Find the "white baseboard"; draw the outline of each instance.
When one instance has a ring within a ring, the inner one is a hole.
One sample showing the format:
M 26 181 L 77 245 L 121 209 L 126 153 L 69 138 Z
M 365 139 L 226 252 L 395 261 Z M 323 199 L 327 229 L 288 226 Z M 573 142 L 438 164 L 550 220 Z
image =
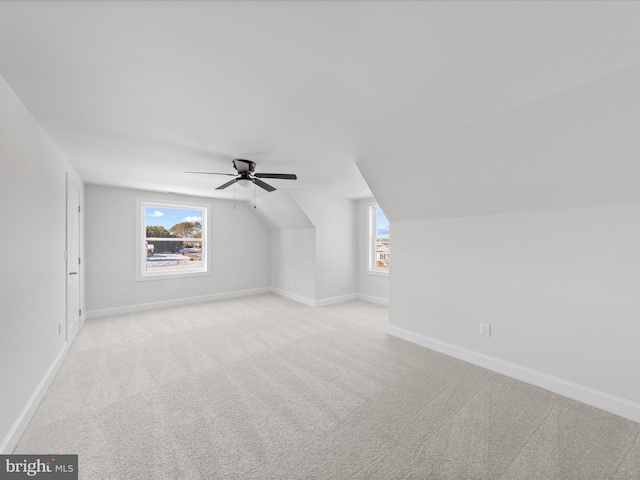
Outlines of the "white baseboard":
M 268 293 L 272 290 L 268 287 L 261 287 L 259 288 L 235 291 L 208 295 L 155 302 L 103 309 L 87 311 L 86 318 L 89 319 L 137 312 L 162 308 L 213 301 L 243 296 L 247 296 Z
M 162 308 L 205 302 L 237 297 L 242 296 L 247 296 L 271 292 L 312 307 L 321 307 L 357 299 L 382 305 L 388 305 L 388 300 L 382 298 L 356 293 L 319 300 L 310 299 L 297 294 L 273 287 L 262 287 L 260 288 L 236 291 L 193 297 L 116 307 L 92 310 L 87 311 L 82 320 L 82 326 L 87 319 L 104 317 Z
M 30 422 L 47 390 L 55 377 L 69 349 L 69 344 L 65 343 L 63 347 L 58 354 L 24 407 L 0 445 L 0 454 L 11 454 L 15 448 Z
M 309 299 L 305 297 L 283 290 L 271 286 L 270 290 L 271 292 L 284 297 L 298 302 L 311 307 L 317 306 L 315 300 Z
M 384 298 L 369 295 L 358 293 L 357 295 L 357 299 L 371 303 L 387 306 L 389 305 L 389 300 Z
M 493 357 L 489 356 L 455 345 L 390 325 L 386 328 L 389 334 L 430 349 L 527 383 L 606 411 L 633 421 L 640 423 L 640 404 L 632 401 L 584 386 Z
M 350 294 L 318 300 L 314 300 L 280 289 L 271 286 L 271 292 L 301 303 L 311 307 L 322 307 L 358 299 L 372 303 L 388 306 L 388 300 L 383 298 L 357 293 Z
M 335 297 L 331 297 L 326 299 L 318 300 L 314 303 L 316 307 L 322 307 L 326 306 L 340 303 L 348 301 L 356 300 L 358 298 L 356 293 Z

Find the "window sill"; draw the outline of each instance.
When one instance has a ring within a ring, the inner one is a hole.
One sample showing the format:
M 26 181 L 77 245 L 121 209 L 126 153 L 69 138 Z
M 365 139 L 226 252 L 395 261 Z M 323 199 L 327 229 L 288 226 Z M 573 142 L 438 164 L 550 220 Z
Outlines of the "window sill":
M 140 274 L 136 275 L 136 281 L 143 281 L 166 280 L 179 279 L 193 277 L 210 276 L 212 272 L 180 272 L 178 273 L 166 273 L 154 275 L 144 275 Z
M 369 269 L 368 271 L 367 269 L 367 274 L 375 276 L 386 277 L 390 276 L 389 275 L 389 271 L 379 270 L 373 270 Z

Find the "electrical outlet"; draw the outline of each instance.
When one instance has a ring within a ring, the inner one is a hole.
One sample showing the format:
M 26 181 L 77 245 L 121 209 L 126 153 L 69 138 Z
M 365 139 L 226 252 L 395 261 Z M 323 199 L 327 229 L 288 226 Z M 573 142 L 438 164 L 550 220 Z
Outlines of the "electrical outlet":
M 236 283 L 236 277 L 231 277 L 231 283 L 234 284 Z
M 119 288 L 118 293 L 119 296 L 124 296 L 125 294 L 125 289 L 123 288 Z
M 480 323 L 480 334 L 483 336 L 491 337 L 491 325 L 487 323 Z

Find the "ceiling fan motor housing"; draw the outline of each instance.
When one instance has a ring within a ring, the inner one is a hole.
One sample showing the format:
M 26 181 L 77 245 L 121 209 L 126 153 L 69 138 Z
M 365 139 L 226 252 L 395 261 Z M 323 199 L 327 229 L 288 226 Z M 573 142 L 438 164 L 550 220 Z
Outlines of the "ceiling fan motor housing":
M 255 172 L 256 163 L 252 161 L 243 159 L 236 159 L 232 161 L 234 168 L 238 173 L 248 172 L 251 173 Z

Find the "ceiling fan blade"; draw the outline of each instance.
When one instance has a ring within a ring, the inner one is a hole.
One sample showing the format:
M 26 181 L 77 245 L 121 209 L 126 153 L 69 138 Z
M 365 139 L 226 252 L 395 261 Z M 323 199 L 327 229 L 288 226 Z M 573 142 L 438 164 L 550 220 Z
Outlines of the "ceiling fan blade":
M 297 175 L 293 174 L 289 174 L 267 173 L 256 173 L 253 177 L 262 178 L 283 179 L 293 180 L 297 180 Z
M 215 190 L 221 190 L 228 187 L 229 186 L 237 182 L 237 179 L 234 178 L 234 179 L 216 188 Z
M 257 178 L 254 178 L 252 179 L 253 183 L 269 192 L 276 190 L 275 188 L 268 184 L 262 181 Z
M 187 174 L 204 174 L 217 175 L 232 176 L 236 176 L 237 174 L 224 173 L 210 172 L 189 171 L 188 171 L 183 172 Z

